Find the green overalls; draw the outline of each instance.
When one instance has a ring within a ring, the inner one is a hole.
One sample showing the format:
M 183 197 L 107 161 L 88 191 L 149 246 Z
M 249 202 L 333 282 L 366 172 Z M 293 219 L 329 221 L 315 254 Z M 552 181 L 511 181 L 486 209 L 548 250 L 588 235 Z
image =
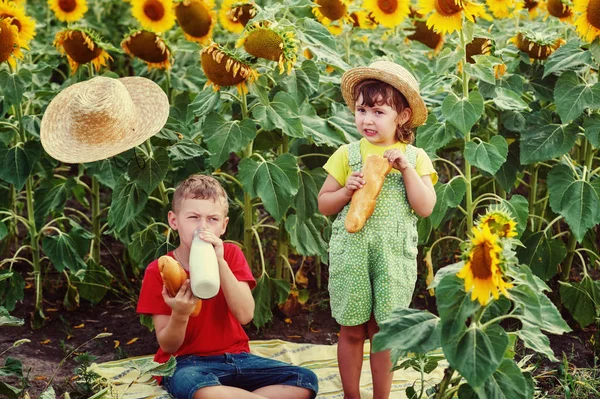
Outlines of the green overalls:
M 359 325 L 368 321 L 373 313 L 378 324 L 386 319 L 396 307 L 409 307 L 417 278 L 417 267 L 416 263 L 418 235 L 416 226 L 417 218 L 408 201 L 401 173 L 389 173 L 386 177 L 373 214 L 359 232 L 353 234 L 346 231 L 344 224 L 349 204 L 340 212 L 332 225 L 332 233 L 330 243 L 329 281 L 330 303 L 332 315 L 340 325 L 347 326 Z M 359 141 L 348 145 L 348 154 L 350 166 L 353 172 L 362 170 L 362 160 Z M 407 144 L 405 155 L 412 166 L 416 165 L 417 148 Z

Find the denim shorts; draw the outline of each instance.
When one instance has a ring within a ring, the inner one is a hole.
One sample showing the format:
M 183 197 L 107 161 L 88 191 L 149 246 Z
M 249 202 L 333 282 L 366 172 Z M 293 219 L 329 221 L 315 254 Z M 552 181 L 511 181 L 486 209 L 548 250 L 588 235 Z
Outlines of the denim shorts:
M 223 355 L 211 356 L 204 356 L 188 355 L 177 357 L 177 364 L 175 372 L 172 377 L 163 377 L 162 384 L 176 399 L 192 399 L 196 391 L 201 388 L 220 385 L 235 387 L 249 391 L 253 391 L 260 388 L 273 385 L 286 385 L 304 388 L 313 391 L 312 398 L 316 397 L 318 390 L 318 378 L 311 370 L 297 366 L 247 353 L 231 354 L 227 353 Z

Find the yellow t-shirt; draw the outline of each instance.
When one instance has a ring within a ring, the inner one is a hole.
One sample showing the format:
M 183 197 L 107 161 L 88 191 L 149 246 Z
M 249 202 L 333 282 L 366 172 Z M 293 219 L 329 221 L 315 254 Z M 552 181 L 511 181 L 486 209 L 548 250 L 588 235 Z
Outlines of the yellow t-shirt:
M 343 145 L 334 152 L 323 167 L 330 175 L 332 175 L 341 186 L 345 185 L 347 179 L 352 173 L 349 163 L 348 152 L 348 145 Z M 429 157 L 423 149 L 417 148 L 418 151 L 416 159 L 416 164 L 415 169 L 419 176 L 430 175 L 434 186 L 438 180 L 438 176 Z M 374 154 L 382 156 L 385 151 L 389 149 L 399 149 L 405 153 L 407 144 L 398 142 L 391 146 L 378 146 L 370 143 L 363 137 L 360 141 L 360 152 L 364 163 L 367 155 Z M 393 168 L 390 173 L 401 173 Z

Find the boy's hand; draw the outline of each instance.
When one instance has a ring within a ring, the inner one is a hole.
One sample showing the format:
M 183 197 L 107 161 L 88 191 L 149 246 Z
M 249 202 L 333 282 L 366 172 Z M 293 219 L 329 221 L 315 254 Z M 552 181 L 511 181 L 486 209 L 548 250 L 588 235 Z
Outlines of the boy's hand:
M 190 280 L 188 278 L 181 286 L 175 297 L 169 296 L 165 286 L 163 286 L 162 295 L 165 302 L 172 310 L 172 314 L 180 314 L 178 315 L 189 317 L 193 312 L 199 299 L 194 296 L 190 287 Z
M 200 231 L 199 236 L 201 239 L 212 244 L 215 250 L 218 262 L 224 260 L 224 250 L 223 241 L 216 235 L 211 231 L 207 229 Z
M 387 158 L 392 167 L 400 171 L 400 172 L 404 172 L 407 168 L 412 166 L 410 164 L 403 152 L 398 149 L 392 149 L 384 152 L 383 157 Z
M 352 197 L 353 193 L 357 190 L 363 187 L 366 182 L 363 178 L 363 172 L 353 172 L 348 178 L 345 185 L 346 193 L 348 197 Z

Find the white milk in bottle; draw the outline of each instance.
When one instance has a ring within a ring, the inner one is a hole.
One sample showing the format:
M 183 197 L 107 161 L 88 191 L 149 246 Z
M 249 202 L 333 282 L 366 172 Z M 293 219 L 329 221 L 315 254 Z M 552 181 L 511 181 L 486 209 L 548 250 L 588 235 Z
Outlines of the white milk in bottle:
M 217 295 L 220 287 L 220 280 L 218 263 L 215 251 L 213 245 L 199 238 L 200 230 L 195 230 L 190 252 L 189 261 L 190 282 L 192 293 L 197 297 L 201 299 L 209 299 Z

